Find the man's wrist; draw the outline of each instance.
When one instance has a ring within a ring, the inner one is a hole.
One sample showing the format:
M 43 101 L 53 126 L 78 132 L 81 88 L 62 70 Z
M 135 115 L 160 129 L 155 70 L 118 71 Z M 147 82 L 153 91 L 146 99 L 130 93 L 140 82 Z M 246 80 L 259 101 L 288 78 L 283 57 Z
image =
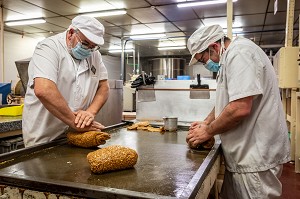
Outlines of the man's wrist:
M 207 127 L 207 133 L 212 136 L 214 136 L 215 135 L 213 127 L 211 124 L 208 124 Z
M 90 110 L 85 110 L 90 113 L 95 117 L 97 113 L 97 112 Z
M 203 122 L 207 125 L 211 124 L 210 123 L 209 121 L 205 119 Z

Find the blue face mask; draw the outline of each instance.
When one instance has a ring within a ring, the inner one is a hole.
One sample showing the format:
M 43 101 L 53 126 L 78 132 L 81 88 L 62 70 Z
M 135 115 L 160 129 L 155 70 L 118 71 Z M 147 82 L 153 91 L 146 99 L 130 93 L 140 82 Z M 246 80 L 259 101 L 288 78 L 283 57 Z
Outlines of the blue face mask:
M 210 59 L 209 59 L 204 66 L 205 66 L 205 68 L 213 72 L 218 72 L 220 68 L 220 65 L 219 64 L 214 62 Z
M 90 55 L 91 57 L 91 50 L 89 49 L 85 49 L 83 48 L 81 43 L 79 41 L 75 47 L 71 49 L 72 54 L 76 59 L 81 60 L 88 58 Z

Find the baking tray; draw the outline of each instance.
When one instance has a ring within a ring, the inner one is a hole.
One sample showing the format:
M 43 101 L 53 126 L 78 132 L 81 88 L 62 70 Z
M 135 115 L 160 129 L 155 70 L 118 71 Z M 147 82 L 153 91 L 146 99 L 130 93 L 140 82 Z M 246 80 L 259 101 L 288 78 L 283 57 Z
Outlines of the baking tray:
M 141 130 L 133 131 L 127 131 L 125 124 L 110 127 L 106 132 L 110 133 L 111 137 L 103 147 L 111 145 L 120 145 L 129 147 L 135 149 L 139 155 L 137 163 L 134 168 L 120 171 L 116 171 L 102 174 L 92 174 L 86 158 L 87 154 L 96 149 L 84 149 L 68 145 L 65 139 L 59 140 L 49 143 L 23 149 L 0 156 L 1 160 L 0 169 L 0 184 L 32 189 L 34 190 L 90 198 L 194 198 L 219 152 L 220 144 L 217 140 L 213 149 L 209 151 L 200 151 L 190 150 L 185 141 L 188 130 L 184 127 L 176 132 L 166 132 L 162 134 L 157 132 L 149 132 Z

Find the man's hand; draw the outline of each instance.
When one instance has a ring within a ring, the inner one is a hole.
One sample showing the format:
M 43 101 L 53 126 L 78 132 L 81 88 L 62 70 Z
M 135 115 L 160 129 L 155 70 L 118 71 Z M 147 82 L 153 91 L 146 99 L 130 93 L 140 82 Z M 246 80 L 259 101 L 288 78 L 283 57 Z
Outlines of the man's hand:
M 196 148 L 202 143 L 208 140 L 212 137 L 213 137 L 213 134 L 210 134 L 209 129 L 209 124 L 208 126 L 206 122 L 193 122 L 191 126 L 188 134 L 186 138 L 186 141 L 191 148 Z
M 76 117 L 75 118 L 75 124 L 77 128 L 84 128 L 91 125 L 94 120 L 94 115 L 91 113 L 87 111 L 81 110 L 78 111 L 74 113 Z
M 191 123 L 191 125 L 189 129 L 190 130 L 194 130 L 192 129 L 199 128 L 197 127 L 201 124 L 205 124 L 207 125 L 209 124 L 205 121 L 198 121 Z
M 93 121 L 90 127 L 89 131 L 100 131 L 104 129 L 105 127 L 105 126 L 98 122 L 94 121 Z
M 74 130 L 73 131 L 83 132 L 88 131 L 100 131 L 105 128 L 105 126 L 98 122 L 94 121 L 88 126 L 83 127 L 85 128 L 80 128 L 76 127 L 76 126 L 72 128 L 73 127 L 70 127 Z

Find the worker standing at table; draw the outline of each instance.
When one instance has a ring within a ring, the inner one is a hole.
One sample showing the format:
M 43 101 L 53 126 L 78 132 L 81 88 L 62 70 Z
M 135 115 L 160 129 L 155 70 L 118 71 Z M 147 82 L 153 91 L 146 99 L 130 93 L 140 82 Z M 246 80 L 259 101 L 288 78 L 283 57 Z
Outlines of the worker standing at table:
M 24 109 L 22 121 L 23 134 L 24 142 L 26 147 L 51 141 L 60 137 L 70 128 L 76 131 L 81 131 L 100 130 L 104 128 L 102 124 L 94 120 L 95 116 L 107 100 L 109 93 L 108 77 L 107 70 L 103 62 L 99 49 L 104 42 L 104 27 L 97 19 L 86 16 L 78 16 L 73 19 L 69 28 L 64 32 L 48 38 L 42 41 L 37 45 L 34 53 L 28 67 L 29 79 L 24 104 Z
M 253 42 L 245 38 L 238 37 L 232 41 L 225 35 L 220 25 L 213 25 L 212 26 L 202 27 L 195 31 L 188 40 L 187 46 L 192 56 L 191 65 L 197 62 L 201 62 L 209 70 L 216 72 L 218 71 L 217 78 L 216 101 L 215 107 L 205 120 L 192 123 L 186 139 L 189 146 L 195 148 L 200 144 L 209 139 L 215 135 L 219 134 L 221 139 L 226 168 L 221 195 L 222 199 L 236 199 L 259 198 L 263 199 L 274 198 L 280 198 L 282 191 L 282 186 L 279 178 L 281 175 L 283 164 L 290 160 L 290 146 L 287 127 L 285 119 L 275 72 L 273 67 L 268 57 L 262 49 Z

